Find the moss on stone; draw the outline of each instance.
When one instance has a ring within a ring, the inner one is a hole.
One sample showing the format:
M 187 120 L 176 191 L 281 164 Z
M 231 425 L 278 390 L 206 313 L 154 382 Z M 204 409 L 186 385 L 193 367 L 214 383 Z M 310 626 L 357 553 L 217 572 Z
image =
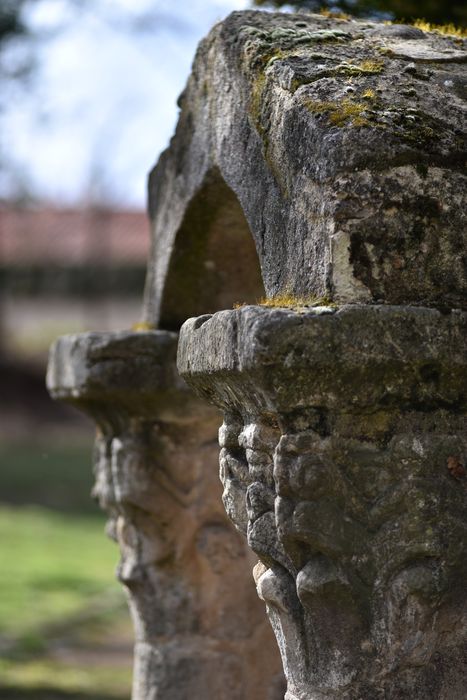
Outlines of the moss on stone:
M 278 49 L 280 50 L 275 51 L 273 55 L 266 62 L 264 70 L 266 71 L 270 66 L 272 66 L 275 61 L 280 60 L 286 58 L 288 54 L 282 50 Z
M 305 308 L 328 307 L 328 308 L 337 309 L 338 305 L 326 296 L 307 295 L 303 296 L 296 295 L 288 291 L 286 291 L 270 297 L 262 297 L 256 301 L 256 305 L 272 308 L 286 308 L 298 311 Z M 233 305 L 233 309 L 238 309 L 248 305 L 244 302 L 238 302 Z
M 253 83 L 251 95 L 250 108 L 250 114 L 254 124 L 259 134 L 263 136 L 264 132 L 264 128 L 261 121 L 262 99 L 266 83 L 266 77 L 263 72 L 260 72 Z
M 293 80 L 291 86 L 291 93 L 295 92 L 301 86 L 313 83 L 323 78 L 330 77 L 341 77 L 355 78 L 378 74 L 382 72 L 384 68 L 384 61 L 367 60 L 357 64 L 349 62 L 344 62 L 318 70 L 308 77 L 298 77 Z M 324 59 L 330 59 L 325 56 Z M 293 54 L 289 54 L 286 58 Z
M 284 51 L 292 51 L 298 48 L 317 44 L 347 41 L 352 39 L 352 35 L 339 29 L 327 29 L 311 31 L 306 28 L 278 27 L 272 31 L 259 30 L 255 27 L 245 26 L 241 33 L 247 37 L 243 49 L 245 65 L 247 72 L 263 69 L 270 59 Z
M 424 179 L 427 177 L 428 173 L 428 166 L 424 163 L 417 163 L 416 165 L 415 163 L 415 168 L 418 174 Z
M 288 308 L 297 309 L 305 307 L 315 307 L 324 306 L 332 308 L 338 308 L 336 304 L 326 296 L 317 297 L 313 295 L 299 296 L 287 291 L 270 297 L 264 297 L 257 301 L 258 305 L 273 308 Z
M 346 68 L 348 72 L 352 75 L 371 74 L 377 74 L 382 72 L 384 68 L 384 62 L 380 60 L 365 60 L 358 64 L 351 64 L 353 63 L 346 64 Z
M 369 89 L 363 93 L 362 98 L 365 102 L 345 98 L 338 101 L 319 101 L 311 99 L 305 99 L 303 105 L 311 114 L 327 114 L 332 125 L 339 127 L 369 127 L 386 130 L 395 136 L 404 140 L 410 144 L 419 147 L 425 147 L 436 138 L 437 131 L 440 127 L 426 114 L 417 109 L 411 108 L 390 107 L 377 98 L 373 90 Z
M 356 127 L 369 126 L 371 121 L 364 115 L 368 107 L 365 103 L 352 101 L 350 98 L 346 98 L 339 102 L 325 101 L 318 101 L 309 99 L 305 100 L 304 104 L 307 110 L 314 114 L 328 114 L 332 124 L 336 126 L 341 127 L 349 123 Z
M 376 50 L 384 56 L 390 56 L 388 57 L 394 56 L 394 52 L 393 51 L 390 47 L 386 46 L 379 46 Z
M 441 25 L 429 22 L 422 18 L 418 18 L 411 22 L 405 22 L 404 20 L 398 19 L 396 23 L 390 20 L 385 20 L 382 24 L 387 25 L 400 24 L 409 26 L 413 26 L 425 32 L 430 32 L 448 36 L 453 36 L 459 38 L 467 38 L 467 28 L 455 25 L 454 23 L 448 23 Z
M 156 326 L 152 323 L 145 321 L 139 321 L 141 322 L 137 322 L 132 325 L 131 330 L 135 331 L 136 332 L 145 332 L 153 330 L 157 329 L 156 328 Z
M 283 28 L 275 28 L 269 35 L 268 39 L 273 42 L 277 42 L 285 39 L 287 43 L 292 42 L 296 45 L 305 44 L 324 43 L 350 39 L 351 37 L 348 33 L 337 29 L 326 29 L 311 31 L 307 29 Z
M 353 18 L 349 14 L 339 11 L 331 10 L 327 8 L 321 8 L 319 14 L 324 17 L 331 19 L 338 19 L 346 21 L 349 21 Z
M 443 35 L 454 36 L 461 38 L 467 38 L 467 28 L 463 27 L 459 27 L 452 23 L 448 23 L 443 25 L 432 24 L 423 19 L 418 19 L 414 21 L 413 26 L 425 32 L 431 32 Z
M 264 94 L 267 88 L 267 77 L 264 70 L 259 70 L 253 82 L 249 110 L 250 116 L 256 130 L 262 140 L 265 160 L 268 165 L 272 175 L 285 199 L 289 196 L 288 189 L 281 174 L 280 170 L 269 152 L 270 148 L 270 144 L 268 130 L 268 120 L 263 113 L 264 105 Z M 269 65 L 273 61 L 283 57 L 282 51 L 276 51 L 273 55 L 268 57 L 266 65 Z

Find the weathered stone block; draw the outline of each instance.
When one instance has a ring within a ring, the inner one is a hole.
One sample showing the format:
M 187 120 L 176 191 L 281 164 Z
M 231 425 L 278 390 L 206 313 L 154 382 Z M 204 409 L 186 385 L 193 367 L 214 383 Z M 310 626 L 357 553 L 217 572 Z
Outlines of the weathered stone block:
M 186 89 L 180 98 L 181 114 L 174 138 L 151 175 L 149 192 L 154 248 L 146 290 L 146 319 L 155 323 L 160 318 L 177 326 L 187 317 L 226 308 L 236 301 L 254 302 L 261 289 L 247 228 L 253 237 L 267 296 L 285 293 L 322 297 L 342 303 L 351 302 L 430 305 L 466 308 L 467 276 L 465 209 L 465 41 L 404 26 L 329 19 L 322 16 L 239 12 L 217 25 L 200 45 Z M 178 288 L 179 312 L 175 313 L 168 290 Z M 219 226 L 223 206 L 230 210 L 230 224 Z M 238 261 L 244 256 L 243 272 L 238 270 Z M 191 270 L 188 281 L 182 271 Z

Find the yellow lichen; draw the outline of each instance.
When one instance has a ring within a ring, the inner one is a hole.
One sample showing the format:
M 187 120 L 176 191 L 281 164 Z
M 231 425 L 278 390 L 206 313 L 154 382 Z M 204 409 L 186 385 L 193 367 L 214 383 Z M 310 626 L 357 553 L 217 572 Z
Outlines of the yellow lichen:
M 349 77 L 381 73 L 384 67 L 384 63 L 382 61 L 366 60 L 358 64 L 350 63 L 352 62 L 339 64 L 332 69 L 331 68 L 330 74 L 351 76 Z
M 379 73 L 383 71 L 384 65 L 384 61 L 370 60 L 365 60 L 356 66 L 361 72 L 366 73 Z
M 352 18 L 350 15 L 343 12 L 337 11 L 333 11 L 327 8 L 320 8 L 319 14 L 324 17 L 332 19 L 339 19 L 348 21 Z
M 372 89 L 367 89 L 363 92 L 362 97 L 362 98 L 369 99 L 374 99 L 376 95 L 374 90 Z
M 137 322 L 132 325 L 131 330 L 137 332 L 141 332 L 155 330 L 155 325 L 149 322 L 145 321 L 140 321 L 142 322 Z
M 432 32 L 444 35 L 449 35 L 458 37 L 463 38 L 467 37 L 467 29 L 464 27 L 458 27 L 452 23 L 441 25 L 434 24 L 430 23 L 422 19 L 418 19 L 413 22 L 413 26 L 422 30 L 426 32 Z
M 349 122 L 357 127 L 362 126 L 369 126 L 369 121 L 362 115 L 367 108 L 366 104 L 359 102 L 354 102 L 347 97 L 340 102 L 322 102 L 310 100 L 306 100 L 304 104 L 311 113 L 322 114 L 328 113 L 331 123 L 340 127 Z
M 330 307 L 336 307 L 335 303 L 325 296 L 319 297 L 311 295 L 301 296 L 295 295 L 292 293 L 287 291 L 271 297 L 264 297 L 258 300 L 257 304 L 263 306 L 274 308 L 290 308 L 313 307 L 325 306 Z
M 396 21 L 387 20 L 382 23 L 386 25 L 399 24 L 406 24 L 413 26 L 426 32 L 433 32 L 444 35 L 455 36 L 459 38 L 467 38 L 467 27 L 459 27 L 452 23 L 448 23 L 441 25 L 431 23 L 423 19 L 419 19 L 409 22 L 399 19 Z
M 289 291 L 285 291 L 271 297 L 263 297 L 257 300 L 254 304 L 271 308 L 285 308 L 300 309 L 306 307 L 314 307 L 324 306 L 332 308 L 337 308 L 336 304 L 326 296 L 320 296 L 308 295 L 302 296 L 296 295 Z M 237 302 L 233 304 L 233 309 L 239 309 L 248 305 L 246 302 Z

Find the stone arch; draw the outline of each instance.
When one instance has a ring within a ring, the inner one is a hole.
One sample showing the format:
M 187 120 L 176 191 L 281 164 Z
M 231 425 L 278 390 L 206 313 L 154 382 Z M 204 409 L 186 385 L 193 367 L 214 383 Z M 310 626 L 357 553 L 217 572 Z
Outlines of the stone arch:
M 253 237 L 238 198 L 216 168 L 209 173 L 203 184 L 188 205 L 174 241 L 161 298 L 159 328 L 177 331 L 187 318 L 232 307 L 236 303 L 255 303 L 264 293 L 260 264 Z

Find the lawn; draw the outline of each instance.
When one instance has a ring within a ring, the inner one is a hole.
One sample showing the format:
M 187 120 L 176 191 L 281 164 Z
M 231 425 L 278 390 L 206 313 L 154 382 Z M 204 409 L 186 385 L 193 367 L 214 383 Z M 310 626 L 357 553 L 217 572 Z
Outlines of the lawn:
M 57 444 L 57 438 L 52 436 L 47 440 L 30 442 L 0 441 L 0 502 L 19 505 L 38 504 L 52 509 L 66 512 L 99 514 L 99 510 L 90 497 L 92 485 L 92 436 L 88 441 L 76 440 Z
M 114 571 L 118 558 L 118 547 L 108 540 L 104 532 L 105 518 L 89 498 L 92 481 L 90 446 L 48 447 L 11 443 L 0 446 L 0 614 L 0 699 L 5 700 L 115 700 L 130 697 L 131 661 L 129 650 L 131 631 L 123 591 L 114 579 Z

